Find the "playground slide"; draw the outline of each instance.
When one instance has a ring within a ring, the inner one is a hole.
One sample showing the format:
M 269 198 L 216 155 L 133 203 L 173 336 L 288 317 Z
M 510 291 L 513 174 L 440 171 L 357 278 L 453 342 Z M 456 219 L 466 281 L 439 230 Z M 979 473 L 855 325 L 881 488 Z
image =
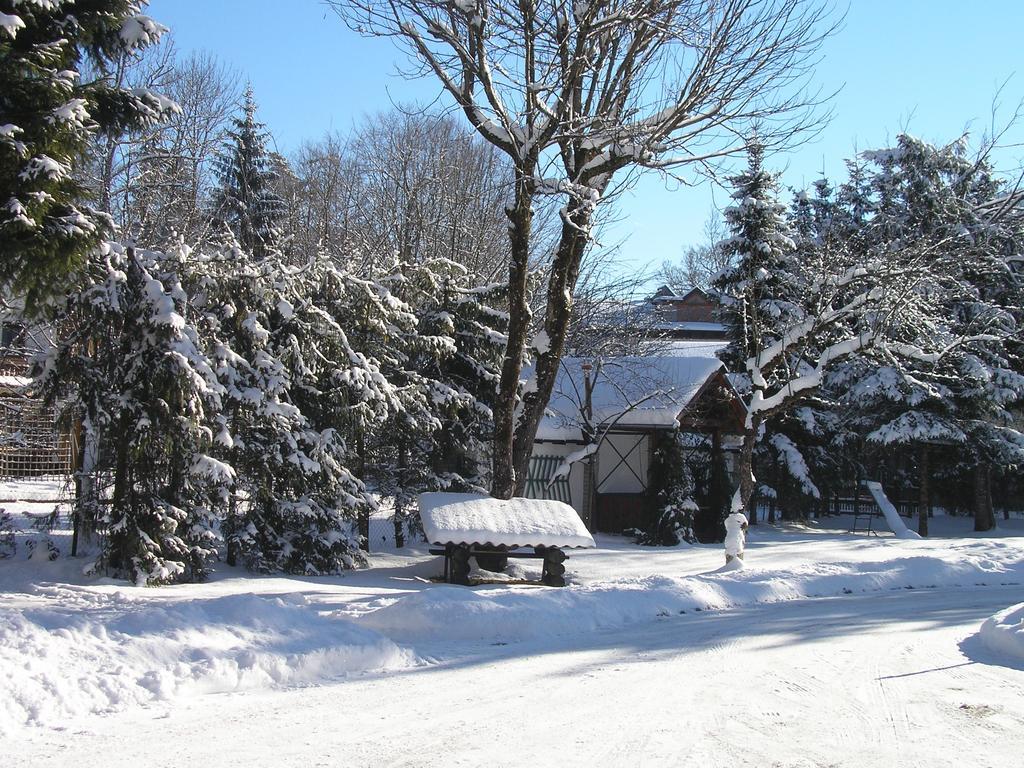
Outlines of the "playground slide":
M 886 496 L 880 483 L 876 481 L 863 481 L 864 485 L 872 495 L 877 505 L 884 515 L 891 530 L 897 538 L 906 539 L 917 539 L 921 538 L 919 534 L 908 529 L 894 506 Z

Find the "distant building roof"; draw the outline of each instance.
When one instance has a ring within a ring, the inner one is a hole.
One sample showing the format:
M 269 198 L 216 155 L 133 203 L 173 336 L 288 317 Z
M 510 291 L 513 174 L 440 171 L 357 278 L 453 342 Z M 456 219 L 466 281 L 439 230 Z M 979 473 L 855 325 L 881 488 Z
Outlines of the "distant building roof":
M 681 302 L 686 300 L 692 296 L 697 295 L 705 299 L 710 301 L 710 297 L 708 293 L 699 287 L 694 287 L 682 292 L 672 286 L 666 285 L 662 285 L 655 293 L 651 300 L 653 303 L 676 302 Z

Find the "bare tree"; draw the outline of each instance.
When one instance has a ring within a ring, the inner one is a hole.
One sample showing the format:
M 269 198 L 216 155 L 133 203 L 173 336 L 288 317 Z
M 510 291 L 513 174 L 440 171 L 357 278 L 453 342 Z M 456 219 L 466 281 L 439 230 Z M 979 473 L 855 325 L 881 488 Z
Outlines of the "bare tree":
M 418 110 L 399 109 L 367 120 L 355 133 L 347 146 L 358 174 L 361 192 L 357 201 L 358 221 L 352 231 L 362 252 L 379 257 L 397 253 L 405 261 L 421 261 L 438 257 L 451 259 L 469 268 L 473 274 L 490 276 L 507 261 L 504 212 L 511 184 L 511 172 L 506 159 L 493 146 L 470 134 L 450 117 L 424 114 Z
M 716 275 L 731 264 L 730 253 L 719 245 L 729 236 L 723 220 L 718 210 L 713 210 L 705 222 L 702 242 L 686 246 L 680 262 L 663 262 L 659 277 L 667 284 L 679 290 L 694 288 L 708 289 Z
M 614 174 L 639 168 L 710 170 L 717 160 L 743 149 L 756 124 L 763 144 L 779 147 L 813 123 L 816 98 L 805 87 L 820 42 L 831 30 L 826 9 L 811 0 L 516 0 L 331 0 L 332 4 L 352 27 L 367 34 L 394 37 L 408 48 L 424 73 L 431 73 L 480 135 L 510 157 L 515 175 L 509 218 L 510 326 L 495 418 L 492 493 L 506 498 L 523 489 L 536 429 L 555 380 L 572 311 L 573 293 L 598 206 L 609 192 Z M 551 260 L 535 381 L 517 404 L 521 364 L 531 325 L 526 286 L 533 226 L 533 201 L 541 193 L 561 197 L 561 234 Z
M 128 134 L 98 138 L 91 170 L 92 184 L 104 210 L 111 213 L 121 232 L 151 246 L 163 245 L 180 236 L 194 245 L 204 237 L 208 221 L 204 203 L 211 183 L 210 163 L 223 138 L 223 131 L 235 108 L 238 96 L 237 76 L 209 54 L 195 53 L 179 61 L 171 38 L 140 53 L 123 55 L 111 76 L 120 86 L 157 89 L 179 106 L 169 120 Z
M 513 177 L 506 156 L 447 116 L 423 113 L 413 108 L 401 108 L 367 117 L 347 138 L 335 134 L 301 148 L 292 162 L 302 190 L 287 228 L 304 249 L 321 247 L 334 254 L 358 252 L 370 270 L 398 255 L 408 262 L 444 258 L 461 264 L 482 279 L 491 280 L 508 261 L 505 210 Z
M 647 271 L 621 261 L 618 247 L 602 249 L 595 248 L 582 265 L 574 296 L 571 319 L 565 342 L 565 355 L 589 359 L 595 366 L 599 361 L 614 357 L 653 353 L 660 348 L 659 325 L 662 319 L 648 299 L 649 283 L 652 275 Z

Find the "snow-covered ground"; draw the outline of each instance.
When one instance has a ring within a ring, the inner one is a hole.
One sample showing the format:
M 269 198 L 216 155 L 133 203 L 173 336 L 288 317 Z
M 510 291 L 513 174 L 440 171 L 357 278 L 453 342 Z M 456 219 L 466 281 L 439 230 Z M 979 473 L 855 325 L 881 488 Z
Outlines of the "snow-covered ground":
M 0 731 L 5 765 L 136 765 L 140 762 L 175 765 L 492 766 L 553 765 L 1006 766 L 1024 753 L 1024 659 L 1018 655 L 1024 607 L 1024 520 L 1003 521 L 996 535 L 972 535 L 969 519 L 936 517 L 929 540 L 845 534 L 849 519 L 834 518 L 812 526 L 754 527 L 749 535 L 745 569 L 725 571 L 721 546 L 641 548 L 615 537 L 598 537 L 598 549 L 572 552 L 568 588 L 490 586 L 471 589 L 430 583 L 441 561 L 418 551 L 373 555 L 371 569 L 337 578 L 260 578 L 222 565 L 207 584 L 146 589 L 83 574 L 81 559 L 0 561 Z

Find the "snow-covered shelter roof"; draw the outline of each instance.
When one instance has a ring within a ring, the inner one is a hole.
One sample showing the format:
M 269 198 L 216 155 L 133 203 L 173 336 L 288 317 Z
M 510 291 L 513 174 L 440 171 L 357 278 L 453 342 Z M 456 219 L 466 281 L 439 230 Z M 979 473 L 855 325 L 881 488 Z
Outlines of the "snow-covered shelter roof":
M 706 356 L 653 355 L 648 357 L 621 357 L 604 361 L 594 383 L 591 399 L 594 426 L 613 426 L 619 429 L 668 429 L 674 427 L 682 413 L 705 386 L 724 366 L 717 358 Z M 537 432 L 537 440 L 573 441 L 582 439 L 581 408 L 585 398 L 583 365 L 589 362 L 578 358 L 564 358 L 548 406 Z
M 425 535 L 431 544 L 476 544 L 493 546 L 582 548 L 595 547 L 595 541 L 573 508 L 560 501 L 519 498 L 500 500 L 482 494 L 434 492 L 419 494 L 419 509 Z
M 726 330 L 726 326 L 720 322 L 702 321 L 662 321 L 654 325 L 654 330 L 666 332 L 683 332 L 720 333 L 724 334 Z
M 22 389 L 28 386 L 32 382 L 31 377 L 11 375 L 0 375 L 0 387 L 5 388 Z

